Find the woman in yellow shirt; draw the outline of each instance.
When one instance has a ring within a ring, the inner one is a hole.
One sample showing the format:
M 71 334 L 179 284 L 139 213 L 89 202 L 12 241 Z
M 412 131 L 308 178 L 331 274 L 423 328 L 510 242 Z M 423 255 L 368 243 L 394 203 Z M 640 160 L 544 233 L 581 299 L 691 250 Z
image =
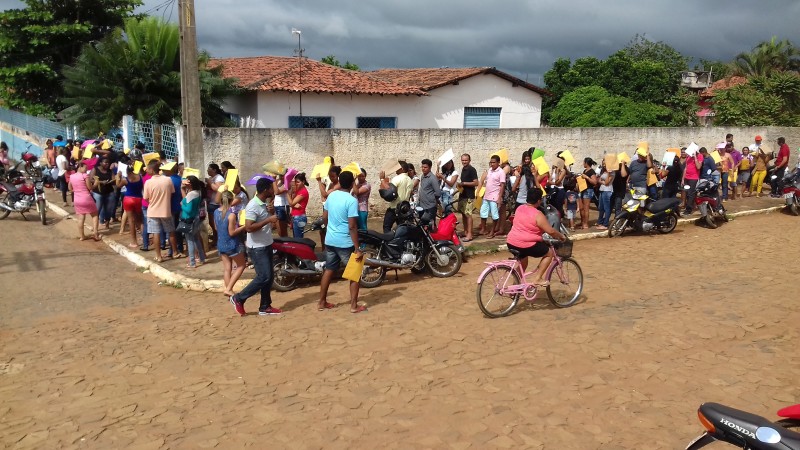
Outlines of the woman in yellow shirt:
M 767 171 L 767 165 L 768 157 L 763 150 L 759 148 L 754 159 L 754 170 L 752 175 L 751 188 L 751 192 L 756 192 L 756 197 L 761 197 L 761 195 L 763 184 Z
M 738 166 L 737 184 L 741 187 L 742 191 L 738 193 L 739 198 L 742 198 L 745 193 L 749 197 L 750 179 L 750 172 L 752 165 L 752 158 L 749 147 L 744 147 L 742 150 L 742 158 Z

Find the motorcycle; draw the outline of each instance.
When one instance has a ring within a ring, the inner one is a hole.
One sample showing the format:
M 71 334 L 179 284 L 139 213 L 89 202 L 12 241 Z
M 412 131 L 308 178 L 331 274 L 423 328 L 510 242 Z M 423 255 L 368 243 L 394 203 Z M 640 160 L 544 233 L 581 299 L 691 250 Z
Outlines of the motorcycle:
M 316 277 L 321 277 L 324 271 L 325 259 L 325 253 L 315 251 L 316 242 L 307 238 L 276 237 L 273 241 L 273 266 L 274 280 L 273 285 L 277 291 L 284 292 L 293 290 L 300 281 Z M 321 218 L 306 226 L 305 232 L 315 231 L 325 228 Z
M 796 216 L 800 215 L 800 170 L 792 172 L 787 172 L 781 181 L 779 179 L 777 192 L 780 192 L 784 198 L 786 207 L 792 215 Z M 778 178 L 776 175 L 772 175 L 772 179 Z
M 422 209 L 413 210 L 408 202 L 403 202 L 397 207 L 398 225 L 395 231 L 385 234 L 370 230 L 359 230 L 359 241 L 364 244 L 365 264 L 360 281 L 361 286 L 371 288 L 379 286 L 385 277 L 387 269 L 409 269 L 414 273 L 422 273 L 427 269 L 434 277 L 451 277 L 459 271 L 463 261 L 462 255 L 455 243 L 450 238 L 437 240 L 433 238 L 429 228 L 430 219 L 425 213 L 420 217 Z
M 436 230 L 430 232 L 431 238 L 435 241 L 445 241 L 450 240 L 457 248 L 459 253 L 464 256 L 465 249 L 458 236 L 456 230 L 456 226 L 458 222 L 456 215 L 451 212 L 440 220 Z
M 621 212 L 612 223 L 608 230 L 609 237 L 622 236 L 629 226 L 637 231 L 649 232 L 655 229 L 662 234 L 667 234 L 673 231 L 677 225 L 678 219 L 677 211 L 681 201 L 676 198 L 669 198 L 653 201 L 645 194 L 638 194 L 633 189 L 624 198 Z
M 35 204 L 42 224 L 46 225 L 47 221 L 46 216 L 46 204 L 44 183 L 38 161 L 30 161 L 31 169 L 29 173 L 33 174 L 33 177 L 24 177 L 19 171 L 13 170 L 9 171 L 8 176 L 8 181 L 4 182 L 0 182 L 0 220 L 5 219 L 12 212 L 19 212 L 27 222 L 28 219 L 25 215 Z M 27 155 L 34 156 L 26 153 L 23 158 Z
M 698 181 L 695 191 L 695 202 L 701 214 L 700 221 L 704 221 L 710 229 L 717 229 L 715 219 L 719 217 L 725 222 L 729 221 L 724 207 L 720 202 L 718 190 L 719 185 L 707 179 L 703 179 Z M 684 188 L 689 189 L 688 185 Z
M 759 416 L 715 403 L 703 403 L 698 410 L 698 418 L 706 431 L 694 440 L 687 446 L 685 450 L 696 450 L 716 441 L 726 442 L 744 449 L 757 450 L 777 449 L 790 450 L 800 450 L 800 433 L 790 430 Z

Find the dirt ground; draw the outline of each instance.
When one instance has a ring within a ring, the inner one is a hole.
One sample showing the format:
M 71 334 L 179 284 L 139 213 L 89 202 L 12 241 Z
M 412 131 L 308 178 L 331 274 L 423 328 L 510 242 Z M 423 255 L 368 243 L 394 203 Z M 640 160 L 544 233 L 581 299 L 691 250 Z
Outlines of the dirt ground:
M 341 306 L 325 313 L 316 311 L 317 288 L 311 287 L 274 295 L 275 305 L 286 310 L 282 317 L 237 316 L 223 295 L 194 293 L 161 286 L 100 243 L 75 241 L 75 221 L 59 221 L 46 227 L 13 215 L 0 223 L 0 399 L 0 446 L 7 448 L 377 448 L 673 449 L 682 447 L 701 430 L 695 412 L 701 401 L 718 401 L 772 418 L 779 407 L 800 401 L 798 346 L 800 316 L 792 264 L 800 242 L 798 217 L 773 214 L 741 218 L 715 230 L 685 225 L 668 236 L 653 235 L 582 241 L 575 244 L 575 256 L 586 276 L 585 296 L 575 307 L 554 310 L 544 299 L 522 307 L 508 318 L 484 319 L 475 303 L 475 281 L 485 261 L 507 257 L 503 254 L 471 258 L 456 277 L 442 280 L 403 274 L 376 289 L 361 291 L 370 311 L 352 316 L 348 311 L 345 283 L 334 284 L 332 300 Z

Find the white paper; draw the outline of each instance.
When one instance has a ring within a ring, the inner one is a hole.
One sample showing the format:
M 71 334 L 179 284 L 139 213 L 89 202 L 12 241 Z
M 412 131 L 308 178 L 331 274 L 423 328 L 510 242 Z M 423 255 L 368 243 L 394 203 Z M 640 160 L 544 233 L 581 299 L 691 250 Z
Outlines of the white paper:
M 686 152 L 688 156 L 693 157 L 696 155 L 699 150 L 699 146 L 695 143 L 693 142 L 687 147 Z
M 665 152 L 664 156 L 662 159 L 662 164 L 670 166 L 672 165 L 675 157 L 677 156 L 675 152 Z
M 123 163 L 118 163 L 117 168 L 118 172 L 123 178 L 127 178 L 128 165 L 127 165 Z
M 445 153 L 438 158 L 438 162 L 440 167 L 441 167 L 449 161 L 453 160 L 454 158 L 454 153 L 451 147 Z

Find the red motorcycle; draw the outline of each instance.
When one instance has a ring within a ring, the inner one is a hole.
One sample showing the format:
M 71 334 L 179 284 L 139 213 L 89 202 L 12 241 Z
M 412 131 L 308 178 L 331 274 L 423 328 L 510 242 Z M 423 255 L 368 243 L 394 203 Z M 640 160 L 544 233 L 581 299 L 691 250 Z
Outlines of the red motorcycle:
M 431 237 L 434 241 L 452 241 L 462 255 L 463 256 L 465 249 L 461 243 L 456 231 L 456 226 L 458 223 L 456 215 L 454 213 L 450 213 L 439 221 L 437 229 L 433 232 L 430 233 Z
M 6 182 L 0 182 L 0 220 L 5 219 L 12 212 L 19 212 L 25 220 L 29 220 L 25 215 L 35 204 L 42 224 L 46 226 L 46 205 L 44 183 L 39 162 L 36 156 L 26 152 L 22 157 L 25 163 L 25 170 L 30 176 L 26 177 L 16 169 L 9 171 Z
M 284 292 L 294 289 L 299 281 L 313 277 L 320 277 L 324 271 L 325 255 L 320 252 L 315 252 L 316 242 L 307 238 L 275 237 L 273 243 L 273 265 L 274 281 L 273 285 L 277 291 Z
M 778 183 L 782 188 L 780 191 L 784 197 L 786 206 L 791 213 L 796 216 L 800 215 L 800 170 L 794 171 L 796 172 L 787 173 L 783 180 Z
M 714 222 L 716 218 L 721 218 L 724 222 L 728 222 L 728 218 L 724 207 L 720 202 L 718 189 L 718 185 L 712 181 L 704 179 L 698 182 L 695 189 L 695 202 L 701 215 L 699 221 L 704 221 L 709 228 L 716 229 L 718 225 Z

